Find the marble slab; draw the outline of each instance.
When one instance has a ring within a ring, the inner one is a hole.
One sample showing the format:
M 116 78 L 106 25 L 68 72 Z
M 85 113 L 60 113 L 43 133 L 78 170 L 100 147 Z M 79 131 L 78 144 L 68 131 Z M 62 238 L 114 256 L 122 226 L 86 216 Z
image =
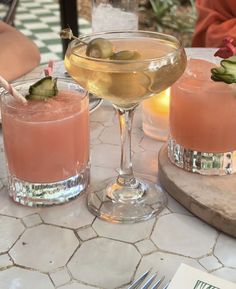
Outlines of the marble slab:
M 232 236 L 236 237 L 236 174 L 225 176 L 205 176 L 185 171 L 177 167 L 170 162 L 167 155 L 167 145 L 164 145 L 159 154 L 159 177 L 162 185 L 167 191 L 173 197 L 192 213 L 214 227 Z

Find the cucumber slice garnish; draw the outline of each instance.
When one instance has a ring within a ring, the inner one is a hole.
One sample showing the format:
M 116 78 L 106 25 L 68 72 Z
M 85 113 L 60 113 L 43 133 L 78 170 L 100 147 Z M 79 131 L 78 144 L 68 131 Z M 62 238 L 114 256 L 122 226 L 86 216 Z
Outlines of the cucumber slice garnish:
M 29 93 L 26 97 L 26 99 L 39 100 L 45 100 L 48 98 L 50 98 L 56 96 L 58 92 L 57 85 L 57 78 L 52 78 L 51 76 L 47 76 L 42 79 L 41 79 L 29 87 Z
M 228 84 L 236 83 L 236 55 L 232 56 L 232 57 L 222 60 L 220 63 L 221 66 L 216 68 L 211 69 L 211 73 L 212 73 L 211 79 L 215 81 L 219 81 L 224 82 Z

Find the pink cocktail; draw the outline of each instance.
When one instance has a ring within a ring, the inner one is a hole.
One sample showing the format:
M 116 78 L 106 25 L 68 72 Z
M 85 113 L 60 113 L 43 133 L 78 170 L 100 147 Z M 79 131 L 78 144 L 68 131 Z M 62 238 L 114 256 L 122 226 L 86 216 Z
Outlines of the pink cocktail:
M 58 79 L 58 88 L 59 91 L 57 95 L 46 100 L 29 100 L 26 105 L 16 101 L 7 94 L 2 97 L 2 121 L 5 150 L 9 173 L 10 193 L 14 200 L 27 205 L 48 205 L 65 202 L 79 194 L 87 188 L 89 176 L 89 140 L 88 117 L 88 99 L 84 91 L 76 84 L 69 81 Z M 30 83 L 23 83 L 15 87 L 24 94 Z
M 234 132 L 236 125 L 236 119 L 235 115 L 236 107 L 236 89 L 230 85 L 222 82 L 214 82 L 211 78 L 211 68 L 215 67 L 214 64 L 204 60 L 193 59 L 188 62 L 187 68 L 184 74 L 172 87 L 171 92 L 170 115 L 170 132 L 171 136 L 169 142 L 169 156 L 172 162 L 181 167 L 187 170 L 204 174 L 225 174 L 232 173 L 235 169 L 233 166 L 234 151 L 236 150 L 236 135 Z

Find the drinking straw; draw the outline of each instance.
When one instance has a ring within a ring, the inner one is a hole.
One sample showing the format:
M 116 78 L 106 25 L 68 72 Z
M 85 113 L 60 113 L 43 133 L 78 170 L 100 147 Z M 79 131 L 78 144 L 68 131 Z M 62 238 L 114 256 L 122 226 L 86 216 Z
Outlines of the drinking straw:
M 9 83 L 1 76 L 0 77 L 0 83 L 5 90 L 9 92 L 9 94 L 10 94 L 17 100 L 21 101 L 21 102 L 26 104 L 27 102 L 27 101 L 23 95 L 21 94 Z
M 53 71 L 53 67 L 54 63 L 51 59 L 48 63 L 47 69 L 46 67 L 44 70 L 44 72 L 45 76 L 49 76 L 52 75 Z

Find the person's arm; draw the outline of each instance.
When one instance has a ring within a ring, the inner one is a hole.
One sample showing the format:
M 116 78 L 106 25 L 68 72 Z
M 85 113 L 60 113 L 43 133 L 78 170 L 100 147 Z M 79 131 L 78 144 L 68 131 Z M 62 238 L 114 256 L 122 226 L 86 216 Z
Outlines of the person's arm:
M 10 81 L 14 80 L 19 77 L 28 72 L 38 65 L 40 61 L 40 54 L 38 49 L 36 45 L 29 39 L 24 35 L 14 28 L 8 25 L 1 21 L 0 22 L 0 75 L 4 77 L 6 80 Z
M 235 0 L 196 0 L 196 5 L 199 16 L 196 25 L 192 43 L 192 46 L 215 47 L 221 47 L 223 39 L 227 36 L 230 36 L 236 40 L 236 11 Z

